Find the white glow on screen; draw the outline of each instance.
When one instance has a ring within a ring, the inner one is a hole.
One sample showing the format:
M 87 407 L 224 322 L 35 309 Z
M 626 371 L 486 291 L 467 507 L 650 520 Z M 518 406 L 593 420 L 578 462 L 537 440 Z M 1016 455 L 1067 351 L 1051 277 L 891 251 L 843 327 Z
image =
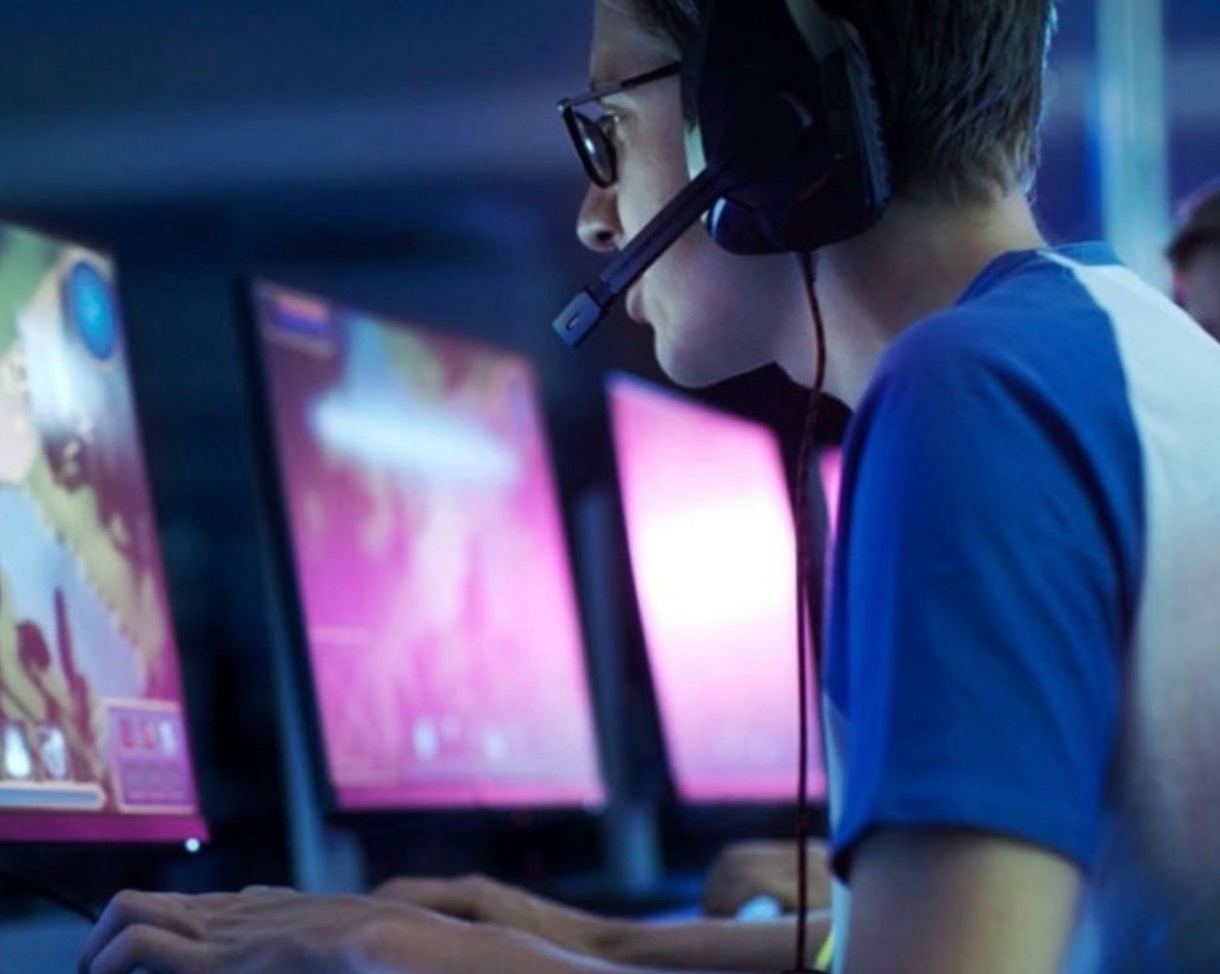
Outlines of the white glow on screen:
M 413 479 L 437 483 L 474 485 L 496 488 L 512 485 L 520 475 L 520 464 L 514 453 L 497 439 L 474 424 L 438 411 L 377 403 L 361 403 L 341 394 L 331 394 L 320 400 L 312 415 L 313 427 L 320 441 L 335 455 L 375 468 L 383 468 Z
M 6 728 L 4 739 L 4 765 L 8 777 L 18 780 L 28 779 L 33 773 L 33 763 L 22 731 L 16 725 Z
M 635 548 L 641 587 L 648 592 L 650 601 L 665 607 L 667 631 L 692 636 L 750 625 L 776 611 L 778 594 L 791 588 L 792 561 L 783 559 L 791 547 L 791 527 L 773 492 L 757 489 L 753 493 L 718 498 L 707 504 L 696 501 L 687 509 L 655 511 L 658 516 L 642 515 Z

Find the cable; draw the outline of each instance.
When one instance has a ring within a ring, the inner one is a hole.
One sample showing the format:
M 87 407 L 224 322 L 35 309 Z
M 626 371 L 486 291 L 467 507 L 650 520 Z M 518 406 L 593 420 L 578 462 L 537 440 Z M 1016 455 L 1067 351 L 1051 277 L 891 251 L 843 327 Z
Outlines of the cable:
M 27 876 L 0 867 L 0 878 L 9 883 L 39 898 L 47 901 L 82 918 L 91 924 L 96 924 L 100 918 L 100 914 L 86 903 Z
M 810 730 L 809 698 L 810 664 L 816 659 L 820 662 L 820 652 L 810 647 L 811 628 L 814 621 L 809 599 L 813 572 L 813 560 L 809 510 L 809 482 L 826 372 L 826 340 L 824 324 L 816 292 L 816 254 L 804 253 L 797 256 L 814 323 L 816 346 L 815 380 L 807 408 L 797 462 L 796 517 L 798 662 L 799 754 L 797 807 L 798 905 L 796 928 L 796 962 L 791 974 L 817 974 L 810 965 L 807 940 L 808 912 L 808 841 L 810 830 L 810 815 L 808 785 Z M 815 647 L 821 637 L 815 637 Z

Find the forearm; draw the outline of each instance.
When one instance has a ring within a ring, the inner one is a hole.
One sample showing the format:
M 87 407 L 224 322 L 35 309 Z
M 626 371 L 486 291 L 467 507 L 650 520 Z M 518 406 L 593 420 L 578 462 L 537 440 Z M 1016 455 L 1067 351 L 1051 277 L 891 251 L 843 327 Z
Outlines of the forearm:
M 856 974 L 903 974 L 932 971 L 942 974 L 1034 974 L 1061 971 L 1076 918 L 1083 876 L 1077 864 L 1039 846 L 992 834 L 953 829 L 885 828 L 874 830 L 853 856 L 852 909 L 844 940 L 845 969 Z
M 422 969 L 457 974 L 615 974 L 766 974 L 791 964 L 791 949 L 784 959 L 775 954 L 776 963 L 746 961 L 746 951 L 732 947 L 731 930 L 717 931 L 701 943 L 698 931 L 705 923 L 659 925 L 660 936 L 645 934 L 646 924 L 624 925 L 624 930 L 638 928 L 635 935 L 625 935 L 621 945 L 635 958 L 622 959 L 573 952 L 528 933 L 478 923 L 464 928 L 457 940 L 421 942 L 408 927 L 388 921 L 366 929 L 346 953 L 344 968 L 352 974 L 406 974 L 421 969 L 421 957 L 429 960 Z M 732 965 L 727 956 L 717 956 L 717 943 L 743 961 Z M 770 937 L 753 937 L 759 946 L 769 939 L 778 940 L 783 924 L 777 924 Z M 707 925 L 733 927 L 731 923 Z
M 728 920 L 699 920 L 673 923 L 621 922 L 606 924 L 597 946 L 597 954 L 612 963 L 624 965 L 638 972 L 640 968 L 691 971 L 777 971 L 791 968 L 795 957 L 795 920 L 791 918 L 774 922 L 750 923 Z M 830 930 L 829 912 L 810 914 L 808 939 L 810 953 L 815 953 Z
M 772 970 L 765 959 L 756 962 L 749 960 L 749 950 L 731 947 L 731 937 L 716 935 L 705 940 L 702 935 L 711 924 L 693 922 L 688 924 L 658 924 L 636 923 L 624 926 L 624 933 L 598 957 L 593 958 L 545 945 L 554 966 L 527 966 L 521 968 L 521 974 L 589 974 L 763 974 Z

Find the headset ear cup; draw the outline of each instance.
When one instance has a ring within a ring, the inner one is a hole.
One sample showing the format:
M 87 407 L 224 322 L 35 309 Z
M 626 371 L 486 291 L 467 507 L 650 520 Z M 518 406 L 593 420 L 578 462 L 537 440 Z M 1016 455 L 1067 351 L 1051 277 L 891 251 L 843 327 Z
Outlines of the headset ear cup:
M 770 248 L 771 242 L 767 236 L 765 224 L 759 220 L 756 213 L 725 198 L 720 198 L 707 215 L 706 224 L 710 235 L 718 242 L 731 241 L 741 248 L 747 248 L 752 252 L 763 252 Z
M 708 0 L 698 32 L 683 59 L 683 102 L 687 133 L 687 157 L 692 176 L 706 168 L 725 175 L 722 200 L 706 220 L 710 233 L 720 246 L 733 253 L 812 252 L 825 245 L 862 233 L 878 221 L 890 197 L 889 174 L 869 62 L 856 34 L 846 21 L 828 14 L 816 0 Z M 793 129 L 793 106 L 801 122 Z

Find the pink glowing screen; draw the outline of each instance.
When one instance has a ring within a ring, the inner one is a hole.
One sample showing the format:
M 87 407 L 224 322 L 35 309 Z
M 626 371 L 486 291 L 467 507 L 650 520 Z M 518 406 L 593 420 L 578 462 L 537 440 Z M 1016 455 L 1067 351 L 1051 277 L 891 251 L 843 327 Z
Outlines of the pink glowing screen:
M 837 539 L 843 460 L 841 448 L 836 446 L 823 449 L 818 458 L 818 467 L 823 497 L 826 506 L 827 522 L 827 564 L 832 563 L 834 546 Z
M 712 409 L 633 379 L 616 376 L 609 384 L 609 400 L 634 580 L 672 773 L 679 795 L 689 801 L 787 801 L 795 796 L 798 751 L 797 670 L 794 525 L 781 455 L 774 435 L 768 428 Z M 811 794 L 824 795 L 825 777 L 819 761 L 811 773 Z
M 603 801 L 578 616 L 533 374 L 528 364 L 517 356 L 351 311 L 278 287 L 260 286 L 257 296 L 272 418 L 329 777 L 341 809 L 358 810 L 448 806 L 592 805 Z
M 0 841 L 172 841 L 206 837 L 197 804 L 173 631 L 133 400 L 112 263 L 98 253 L 10 227 L 0 227 Z

